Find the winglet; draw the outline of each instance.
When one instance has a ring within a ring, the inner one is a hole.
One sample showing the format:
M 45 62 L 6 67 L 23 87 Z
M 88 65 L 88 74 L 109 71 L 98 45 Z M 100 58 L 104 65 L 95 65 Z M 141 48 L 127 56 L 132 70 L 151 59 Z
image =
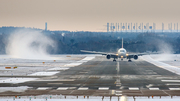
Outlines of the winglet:
M 122 49 L 123 47 L 123 37 L 122 39 Z

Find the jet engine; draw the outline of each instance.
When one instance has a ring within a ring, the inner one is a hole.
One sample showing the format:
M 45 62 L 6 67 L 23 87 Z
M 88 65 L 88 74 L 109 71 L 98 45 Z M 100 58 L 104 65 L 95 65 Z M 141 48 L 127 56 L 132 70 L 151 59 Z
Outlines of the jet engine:
M 136 55 L 134 55 L 134 59 L 137 60 L 138 58 L 138 56 Z
M 112 57 L 109 55 L 107 55 L 106 58 L 109 59 Z

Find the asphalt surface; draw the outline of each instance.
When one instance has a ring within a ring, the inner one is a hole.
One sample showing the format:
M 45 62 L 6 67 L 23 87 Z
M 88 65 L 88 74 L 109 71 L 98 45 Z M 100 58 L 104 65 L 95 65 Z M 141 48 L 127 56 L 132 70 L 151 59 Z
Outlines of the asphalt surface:
M 78 66 L 70 68 L 70 69 L 62 71 L 52 76 L 41 76 L 38 80 L 21 83 L 14 84 L 6 83 L 0 84 L 0 87 L 10 87 L 27 86 L 31 88 L 23 92 L 11 92 L 9 91 L 0 93 L 0 96 L 4 96 L 25 95 L 23 96 L 30 95 L 56 94 L 80 96 L 119 96 L 123 95 L 130 96 L 179 96 L 180 94 L 180 81 L 180 76 L 178 75 L 156 66 L 140 59 L 138 60 L 134 60 L 131 62 L 127 62 L 126 58 L 124 61 L 118 60 L 114 63 L 111 59 L 109 60 L 102 56 L 97 56 L 93 59 Z M 173 80 L 175 81 L 168 81 Z M 27 76 L 22 76 L 25 77 Z

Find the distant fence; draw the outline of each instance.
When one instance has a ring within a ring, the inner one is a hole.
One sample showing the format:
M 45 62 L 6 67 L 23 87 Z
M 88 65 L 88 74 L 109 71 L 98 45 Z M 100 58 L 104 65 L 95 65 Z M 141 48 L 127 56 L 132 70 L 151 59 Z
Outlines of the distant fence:
M 146 32 L 148 31 L 155 32 L 159 31 L 157 32 L 178 32 L 178 23 L 168 23 L 166 27 L 165 26 L 164 22 L 163 24 L 162 22 L 161 29 L 156 29 L 156 23 L 107 23 L 107 32 Z

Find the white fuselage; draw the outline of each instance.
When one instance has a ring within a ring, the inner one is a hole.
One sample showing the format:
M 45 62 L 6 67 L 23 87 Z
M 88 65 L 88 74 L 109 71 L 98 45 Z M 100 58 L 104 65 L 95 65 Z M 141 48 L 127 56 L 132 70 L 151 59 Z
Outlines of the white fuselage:
M 126 58 L 127 54 L 125 49 L 124 48 L 120 48 L 118 51 L 118 57 L 121 58 Z

